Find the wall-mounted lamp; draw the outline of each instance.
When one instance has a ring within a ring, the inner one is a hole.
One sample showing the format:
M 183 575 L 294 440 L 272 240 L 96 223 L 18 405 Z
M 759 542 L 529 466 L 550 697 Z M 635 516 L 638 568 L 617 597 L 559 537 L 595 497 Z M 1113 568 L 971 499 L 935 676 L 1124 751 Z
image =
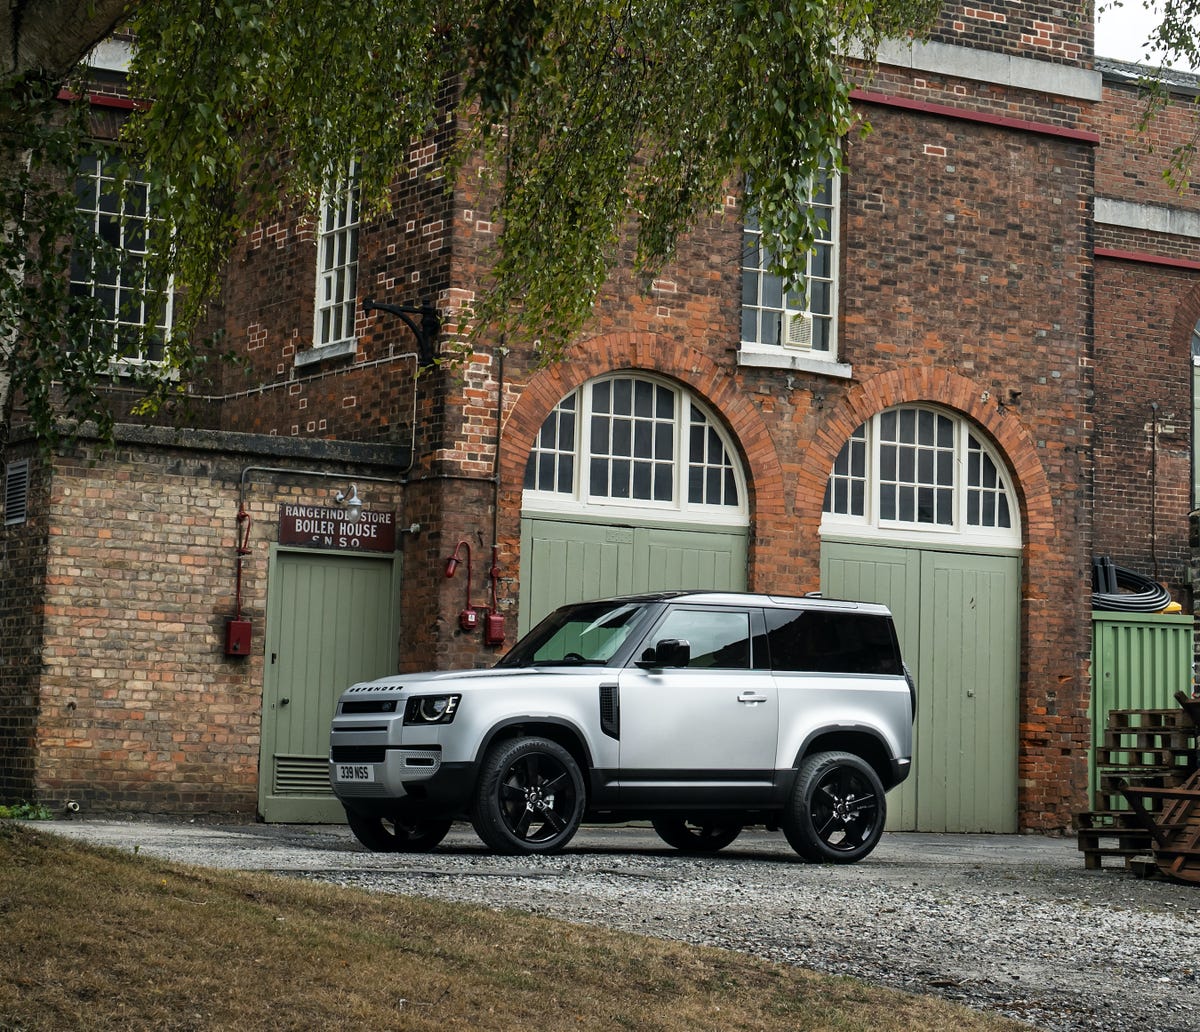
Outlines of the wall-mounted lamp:
M 356 485 L 351 483 L 348 496 L 342 491 L 337 492 L 335 498 L 338 503 L 344 505 L 346 510 L 346 519 L 351 522 L 355 522 L 359 519 L 364 504 L 357 495 Z

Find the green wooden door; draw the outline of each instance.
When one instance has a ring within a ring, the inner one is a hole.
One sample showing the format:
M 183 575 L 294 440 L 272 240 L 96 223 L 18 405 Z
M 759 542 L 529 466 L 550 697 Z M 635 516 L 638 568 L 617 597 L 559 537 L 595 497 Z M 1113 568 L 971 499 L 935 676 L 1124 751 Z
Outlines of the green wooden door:
M 397 668 L 397 565 L 391 557 L 375 558 L 294 551 L 275 551 L 270 564 L 258 805 L 264 820 L 278 822 L 320 822 L 344 820 L 343 810 L 330 791 L 327 766 L 329 726 L 338 695 L 354 682 L 395 672 Z
M 914 739 L 914 775 L 889 798 L 889 828 L 937 832 L 1015 832 L 1017 825 L 1017 740 L 1018 734 L 1020 557 L 829 541 L 822 547 L 822 588 L 828 596 L 884 602 L 895 612 L 902 647 L 918 685 L 918 711 Z
M 570 602 L 645 591 L 684 588 L 744 590 L 746 583 L 746 528 L 711 531 L 691 527 L 633 526 L 527 517 L 522 521 L 520 610 L 518 631 L 522 634 L 553 609 Z

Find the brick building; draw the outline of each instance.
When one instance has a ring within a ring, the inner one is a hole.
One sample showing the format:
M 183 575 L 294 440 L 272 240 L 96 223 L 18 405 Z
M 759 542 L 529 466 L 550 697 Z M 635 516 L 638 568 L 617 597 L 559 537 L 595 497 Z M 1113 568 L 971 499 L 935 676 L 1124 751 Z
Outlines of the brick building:
M 105 809 L 257 812 L 270 821 L 337 817 L 325 784 L 324 739 L 333 697 L 356 677 L 389 671 L 490 663 L 503 648 L 460 620 L 464 609 L 503 615 L 506 643 L 561 600 L 656 587 L 706 586 L 882 599 L 893 606 L 921 692 L 915 777 L 891 799 L 894 827 L 960 831 L 1064 828 L 1086 801 L 1090 733 L 1091 556 L 1101 553 L 1162 581 L 1192 613 L 1188 519 L 1193 499 L 1193 331 L 1200 316 L 1197 202 L 1161 184 L 1163 155 L 1192 117 L 1179 105 L 1157 117 L 1154 148 L 1137 126 L 1141 103 L 1129 68 L 1092 61 L 1090 12 L 1082 5 L 948 5 L 927 45 L 883 47 L 878 72 L 855 95 L 874 131 L 846 143 L 847 174 L 813 188 L 831 231 L 811 260 L 807 300 L 791 297 L 760 264 L 758 231 L 734 195 L 693 233 L 645 294 L 623 273 L 610 281 L 592 323 L 563 361 L 542 369 L 532 341 L 483 341 L 460 369 L 422 366 L 419 309 L 435 304 L 447 326 L 475 294 L 494 232 L 465 188 L 447 192 L 418 174 L 396 185 L 394 215 L 360 224 L 352 194 L 332 183 L 319 226 L 288 212 L 263 222 L 234 255 L 217 320 L 251 372 L 224 368 L 197 400 L 198 425 L 182 432 L 125 426 L 111 455 L 87 445 L 43 463 L 27 444 L 11 451 L 6 514 L 0 684 L 0 795 Z M 470 556 L 469 572 L 445 576 L 449 555 Z M 434 145 L 413 153 L 414 169 L 437 165 Z M 364 504 L 360 522 L 347 521 L 350 484 Z

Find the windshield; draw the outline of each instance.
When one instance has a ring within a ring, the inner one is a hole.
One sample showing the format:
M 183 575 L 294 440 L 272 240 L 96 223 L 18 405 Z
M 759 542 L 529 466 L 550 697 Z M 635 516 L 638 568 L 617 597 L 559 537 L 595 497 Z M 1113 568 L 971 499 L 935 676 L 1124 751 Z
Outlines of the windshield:
M 642 618 L 651 608 L 644 602 L 611 600 L 570 605 L 556 610 L 516 644 L 497 665 L 502 667 L 556 664 L 582 664 L 605 665 L 643 622 Z

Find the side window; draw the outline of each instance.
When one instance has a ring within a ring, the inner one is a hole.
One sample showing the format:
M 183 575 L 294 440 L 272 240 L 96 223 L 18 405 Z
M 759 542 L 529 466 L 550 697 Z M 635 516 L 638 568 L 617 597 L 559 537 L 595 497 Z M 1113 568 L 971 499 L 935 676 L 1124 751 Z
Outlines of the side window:
M 824 228 L 808 258 L 807 273 L 802 283 L 788 284 L 770 270 L 773 241 L 762 233 L 756 213 L 752 210 L 747 213 L 743 229 L 741 338 L 743 348 L 791 349 L 808 357 L 831 362 L 837 360 L 836 319 L 837 315 L 840 179 L 839 174 L 825 172 L 816 181 L 802 184 L 803 198 L 819 217 Z
M 688 641 L 691 647 L 690 668 L 748 669 L 751 659 L 749 614 L 744 611 L 712 611 L 693 609 L 676 609 L 669 613 L 654 635 L 655 641 L 666 639 L 680 639 Z
M 319 213 L 317 245 L 318 260 L 314 336 L 314 348 L 346 342 L 354 338 L 358 261 L 359 225 L 359 191 L 357 183 L 357 164 L 352 162 L 350 168 L 327 184 L 322 196 Z
M 903 672 L 892 623 L 885 616 L 852 614 L 814 610 L 767 610 L 765 614 L 772 669 L 780 671 L 883 674 L 898 675 Z
M 117 155 L 100 150 L 80 158 L 75 184 L 77 213 L 99 240 L 99 250 L 91 255 L 72 254 L 69 290 L 73 298 L 90 299 L 94 307 L 90 344 L 109 354 L 115 360 L 133 364 L 162 362 L 164 341 L 172 328 L 173 292 L 171 284 L 156 280 L 152 269 L 154 257 L 166 244 L 160 218 L 156 217 L 154 194 L 136 172 L 122 173 Z

